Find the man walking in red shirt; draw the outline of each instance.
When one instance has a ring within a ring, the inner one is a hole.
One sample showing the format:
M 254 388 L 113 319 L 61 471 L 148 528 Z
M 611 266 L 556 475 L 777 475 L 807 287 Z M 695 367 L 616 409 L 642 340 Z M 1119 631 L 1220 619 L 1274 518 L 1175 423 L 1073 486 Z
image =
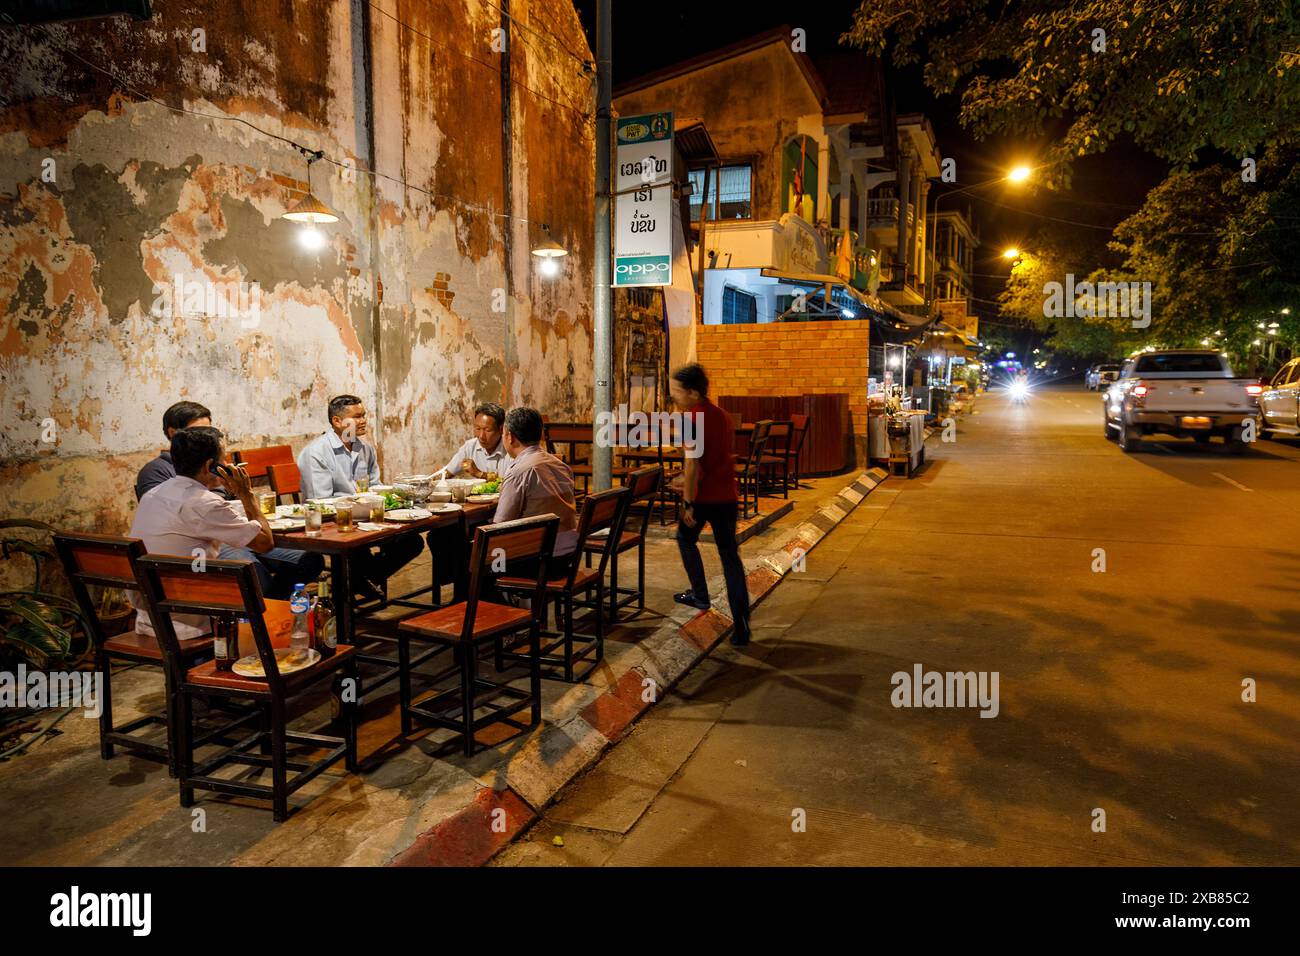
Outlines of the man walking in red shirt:
M 711 527 L 723 569 L 734 628 L 730 640 L 733 645 L 745 645 L 750 641 L 749 601 L 745 571 L 739 554 L 736 533 L 738 499 L 733 448 L 733 427 L 730 416 L 707 398 L 708 378 L 703 366 L 693 363 L 673 371 L 670 382 L 670 394 L 676 406 L 691 415 L 695 428 L 693 440 L 688 439 L 683 474 L 673 483 L 682 496 L 682 510 L 677 532 L 678 546 L 692 588 L 674 595 L 676 602 L 703 609 L 710 607 L 707 582 L 697 540 L 706 522 Z

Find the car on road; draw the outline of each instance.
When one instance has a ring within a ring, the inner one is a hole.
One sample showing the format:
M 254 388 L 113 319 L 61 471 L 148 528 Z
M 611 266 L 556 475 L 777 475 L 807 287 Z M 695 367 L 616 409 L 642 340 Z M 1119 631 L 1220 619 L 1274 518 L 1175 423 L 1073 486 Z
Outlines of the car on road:
M 1218 434 L 1233 453 L 1242 453 L 1259 428 L 1259 398 L 1265 387 L 1254 378 L 1236 378 L 1225 355 L 1212 350 L 1162 350 L 1143 353 L 1126 363 L 1118 380 L 1106 389 L 1103 398 L 1105 437 L 1114 438 L 1125 452 L 1135 451 L 1142 436 L 1159 433 L 1191 438 L 1206 444 Z
M 1085 377 L 1086 387 L 1090 390 L 1102 389 L 1118 379 L 1123 366 L 1117 363 L 1104 363 L 1091 367 Z
M 1262 431 L 1280 435 L 1300 435 L 1300 357 L 1283 366 L 1264 389 L 1259 400 Z

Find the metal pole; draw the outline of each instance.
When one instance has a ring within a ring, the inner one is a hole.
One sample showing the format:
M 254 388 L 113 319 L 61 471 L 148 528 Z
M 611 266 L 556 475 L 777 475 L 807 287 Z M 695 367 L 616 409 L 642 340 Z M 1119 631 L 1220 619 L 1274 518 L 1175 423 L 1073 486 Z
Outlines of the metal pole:
M 612 31 L 612 0 L 600 0 L 597 11 L 596 44 L 598 96 L 596 132 L 595 209 L 594 360 L 594 387 L 593 416 L 608 416 L 612 412 L 613 330 L 611 219 L 611 120 L 612 86 L 611 63 Z M 612 487 L 612 447 L 593 442 L 593 481 L 597 492 Z

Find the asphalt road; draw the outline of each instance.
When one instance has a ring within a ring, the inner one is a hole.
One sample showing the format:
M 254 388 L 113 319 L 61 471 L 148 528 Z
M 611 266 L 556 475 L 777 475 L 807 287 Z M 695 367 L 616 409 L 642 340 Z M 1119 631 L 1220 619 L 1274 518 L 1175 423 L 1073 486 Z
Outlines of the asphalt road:
M 930 466 L 913 481 L 892 479 L 870 496 L 755 613 L 757 642 L 746 650 L 717 650 L 497 863 L 642 865 L 1293 864 L 1300 856 L 1300 443 L 1262 441 L 1241 457 L 1164 437 L 1148 441 L 1143 452 L 1127 456 L 1103 436 L 1099 396 L 1082 390 L 1048 389 L 1022 407 L 987 395 L 950 445 L 932 441 Z M 894 707 L 894 674 L 924 670 L 999 673 L 998 714 L 986 719 L 971 707 Z M 1255 702 L 1242 701 L 1246 678 L 1255 681 Z

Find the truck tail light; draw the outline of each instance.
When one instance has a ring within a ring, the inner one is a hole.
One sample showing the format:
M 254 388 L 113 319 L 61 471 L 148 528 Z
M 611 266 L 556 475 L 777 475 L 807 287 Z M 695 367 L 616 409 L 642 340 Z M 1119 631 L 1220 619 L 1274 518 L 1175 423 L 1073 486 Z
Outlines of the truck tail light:
M 1260 384 L 1252 384 L 1246 386 L 1246 391 L 1248 394 L 1256 397 L 1262 394 L 1264 386 Z
M 1130 393 L 1134 398 L 1136 404 L 1144 404 L 1145 398 L 1150 389 L 1146 384 L 1139 382 L 1131 388 Z

